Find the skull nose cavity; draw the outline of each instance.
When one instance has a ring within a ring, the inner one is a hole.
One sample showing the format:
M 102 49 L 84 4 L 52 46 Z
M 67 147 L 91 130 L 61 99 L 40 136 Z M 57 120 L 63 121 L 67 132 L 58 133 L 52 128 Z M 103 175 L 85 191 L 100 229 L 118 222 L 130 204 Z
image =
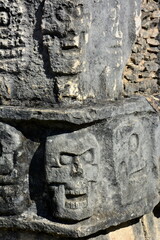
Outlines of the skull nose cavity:
M 76 157 L 75 157 L 73 162 L 71 172 L 71 176 L 83 176 L 83 171 L 82 164 L 80 163 L 78 158 Z

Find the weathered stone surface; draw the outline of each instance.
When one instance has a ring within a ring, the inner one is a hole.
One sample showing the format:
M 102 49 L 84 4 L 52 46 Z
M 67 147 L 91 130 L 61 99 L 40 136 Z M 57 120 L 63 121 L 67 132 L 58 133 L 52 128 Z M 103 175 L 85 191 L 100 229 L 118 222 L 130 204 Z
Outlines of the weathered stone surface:
M 6 75 L 6 80 L 10 81 L 7 78 L 7 74 L 20 72 L 24 70 L 25 70 L 29 63 L 30 56 L 31 54 L 29 46 L 29 38 L 30 34 L 28 27 L 29 25 L 28 20 L 29 22 L 29 17 L 27 11 L 27 10 L 23 2 L 18 0 L 10 1 L 11 0 L 6 0 L 4 1 L 0 1 L 0 69 L 1 73 L 3 72 L 7 73 L 1 76 L 5 76 Z
M 85 124 L 107 119 L 108 118 L 112 118 L 116 116 L 120 116 L 132 114 L 137 113 L 145 112 L 149 113 L 150 112 L 154 113 L 156 111 L 148 103 L 144 97 L 131 97 L 133 98 L 123 99 L 115 102 L 113 101 L 105 101 L 97 103 L 93 105 L 92 104 L 84 105 L 82 109 L 82 107 L 75 107 L 77 108 L 69 107 L 70 108 L 62 107 L 58 107 L 54 109 L 46 108 L 29 108 L 6 106 L 0 106 L 0 120 L 4 120 L 11 121 L 9 120 L 17 121 L 15 120 L 28 121 L 52 121 L 56 122 L 58 121 L 63 123 L 63 121 L 71 123 L 78 125 Z
M 29 156 L 33 154 L 31 164 L 27 163 L 30 169 L 29 174 L 29 179 L 30 183 L 29 188 L 31 203 L 30 208 L 18 216 L 0 217 L 0 229 L 15 229 L 16 231 L 41 232 L 48 234 L 54 235 L 55 239 L 60 237 L 79 238 L 91 235 L 105 229 L 144 215 L 152 210 L 159 200 L 158 189 L 159 164 L 156 152 L 158 148 L 155 141 L 155 134 L 159 119 L 153 109 L 144 98 L 134 98 L 127 101 L 122 100 L 117 103 L 117 107 L 114 102 L 107 105 L 92 106 L 80 109 L 72 109 L 63 111 L 62 109 L 46 110 L 37 109 L 35 117 L 33 117 L 33 109 L 27 109 L 23 110 L 15 107 L 1 108 L 1 120 L 9 123 L 12 115 L 12 125 L 19 130 L 31 142 L 30 147 Z
M 46 178 L 50 193 L 53 216 L 61 219 L 74 220 L 82 220 L 88 218 L 92 216 L 97 203 L 96 200 L 98 200 L 96 196 L 97 188 L 96 190 L 99 173 L 98 175 L 100 156 L 100 147 L 94 135 L 86 131 L 78 131 L 76 132 L 63 134 L 56 136 L 51 136 L 47 138 L 46 145 Z
M 141 218 L 136 220 L 127 222 L 116 227 L 112 227 L 107 232 L 107 230 L 100 232 L 99 233 L 85 238 L 86 240 L 147 240 L 159 240 L 160 229 L 159 210 L 159 206 L 157 206 L 152 213 L 147 214 Z M 63 240 L 67 240 L 69 238 L 55 236 L 53 235 L 49 235 L 41 233 L 22 231 L 6 230 L 0 231 L 0 239 L 9 240 L 45 240 L 59 240 L 59 239 Z M 79 240 L 83 240 L 84 238 L 79 238 Z M 72 239 L 75 240 L 75 238 Z
M 21 213 L 28 208 L 30 204 L 29 191 L 29 181 L 28 177 L 29 167 L 29 159 L 27 155 L 26 148 L 25 143 L 26 145 L 25 139 L 21 133 L 14 128 L 6 124 L 0 123 L 0 215 L 12 215 Z
M 58 240 L 75 239 L 112 240 L 117 238 L 113 231 L 120 229 L 118 237 L 129 240 L 138 235 L 143 239 L 144 221 L 140 222 L 138 218 L 152 211 L 159 201 L 159 118 L 155 109 L 143 98 L 121 99 L 122 87 L 121 75 L 140 25 L 140 0 L 119 1 L 97 0 L 91 2 L 87 0 L 25 0 L 21 1 L 17 0 L 0 1 L 0 98 L 1 102 L 0 111 L 0 239 L 21 240 L 53 239 Z M 129 80 L 133 83 L 139 80 L 132 77 L 135 66 L 140 65 L 142 70 L 147 69 L 154 70 L 159 68 L 154 64 L 155 53 L 152 53 L 151 64 L 145 64 L 140 55 L 135 56 L 130 63 Z M 152 52 L 156 52 L 158 48 L 157 42 L 150 39 L 148 43 Z M 146 48 L 147 42 L 143 39 L 138 42 L 140 46 L 135 52 L 139 53 Z M 143 19 L 145 40 L 147 30 L 150 25 L 145 18 L 147 10 Z M 123 231 L 121 227 L 126 227 L 128 231 Z M 138 81 L 142 88 L 144 83 Z M 155 76 L 152 72 L 151 75 L 145 77 Z
M 140 0 L 121 1 L 97 0 L 91 4 L 88 0 L 67 1 L 61 0 L 49 0 L 43 1 L 39 0 L 33 1 L 6 0 L 0 2 L 1 16 L 0 28 L 1 38 L 0 36 L 1 45 L 0 49 L 1 61 L 0 59 L 1 102 L 6 105 L 39 106 L 52 106 L 58 102 L 74 103 L 75 101 L 82 102 L 87 99 L 118 98 L 122 91 L 122 82 L 121 78 L 123 69 L 130 53 L 132 43 L 134 42 L 140 23 Z
M 160 44 L 159 31 L 159 19 L 158 15 L 159 11 L 159 1 L 155 0 L 142 0 L 142 27 L 140 31 L 136 41 L 134 45 L 133 45 L 131 57 L 126 66 L 124 73 L 123 84 L 124 82 L 124 91 L 126 95 L 130 96 L 135 93 L 141 94 L 145 93 L 146 94 L 150 94 L 159 93 L 160 89 L 159 65 L 159 48 Z M 132 74 L 130 74 L 130 70 L 132 70 Z M 143 82 L 140 84 L 139 82 Z

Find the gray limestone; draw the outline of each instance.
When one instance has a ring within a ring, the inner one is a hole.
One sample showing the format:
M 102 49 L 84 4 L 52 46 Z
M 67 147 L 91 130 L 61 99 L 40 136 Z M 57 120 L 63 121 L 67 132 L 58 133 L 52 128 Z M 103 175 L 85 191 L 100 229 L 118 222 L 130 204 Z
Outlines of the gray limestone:
M 80 111 L 78 109 L 64 109 L 47 110 L 37 109 L 39 112 L 34 119 L 32 115 L 32 109 L 9 108 L 2 109 L 1 120 L 9 124 L 12 120 L 12 128 L 15 128 L 23 134 L 29 143 L 24 143 L 26 152 L 26 158 L 31 156 L 31 163 L 25 162 L 24 169 L 29 168 L 29 188 L 31 205 L 21 214 L 16 216 L 0 217 L 0 229 L 4 228 L 38 232 L 49 234 L 61 237 L 78 238 L 88 236 L 97 232 L 141 216 L 151 211 L 159 201 L 158 187 L 159 171 L 159 163 L 157 153 L 157 141 L 153 141 L 157 138 L 157 127 L 159 122 L 159 118 L 154 110 L 144 98 L 134 98 L 127 101 L 118 101 L 116 107 L 115 102 L 106 105 L 83 108 Z M 71 113 L 78 114 L 79 111 L 79 121 L 76 123 L 74 116 L 69 123 L 68 117 Z M 89 117 L 87 123 L 87 116 L 94 112 L 93 118 Z M 14 118 L 11 118 L 11 112 L 12 116 L 15 110 Z M 114 115 L 109 115 L 111 111 Z M 56 117 L 61 116 L 61 120 Z
M 0 131 L 0 239 L 10 240 L 41 239 L 95 239 L 99 240 L 108 239 L 102 231 L 109 231 L 114 226 L 133 220 L 152 211 L 159 201 L 159 117 L 157 113 L 144 97 L 122 98 L 122 73 L 140 26 L 140 0 L 118 0 L 114 1 L 104 0 L 33 0 L 0 0 Z
M 4 0 L 0 2 L 0 77 L 1 85 L 0 89 L 1 101 L 3 105 L 40 106 L 53 106 L 57 103 L 73 104 L 98 99 L 114 99 L 119 97 L 122 92 L 122 72 L 131 51 L 131 46 L 136 38 L 136 34 L 140 27 L 140 0 L 134 0 L 124 1 L 95 0 L 92 2 L 88 0 L 29 0 Z
M 27 153 L 26 141 L 22 134 L 14 128 L 6 124 L 0 123 L 0 181 L 0 215 L 13 215 L 21 213 L 27 209 L 30 205 L 29 196 L 29 183 L 28 179 L 29 165 L 30 162 Z
M 27 108 L 16 106 L 17 107 L 9 106 L 0 106 L 0 118 L 3 122 L 3 119 L 17 121 L 40 121 L 45 122 L 50 121 L 63 123 L 63 121 L 77 125 L 86 124 L 104 120 L 107 118 L 112 118 L 118 115 L 120 116 L 127 115 L 134 113 L 143 113 L 141 112 L 151 113 L 156 116 L 156 112 L 144 97 L 133 97 L 131 98 L 118 100 L 116 101 L 103 101 L 96 103 L 92 104 L 88 104 L 81 106 L 73 107 L 65 108 L 67 107 L 45 108 Z

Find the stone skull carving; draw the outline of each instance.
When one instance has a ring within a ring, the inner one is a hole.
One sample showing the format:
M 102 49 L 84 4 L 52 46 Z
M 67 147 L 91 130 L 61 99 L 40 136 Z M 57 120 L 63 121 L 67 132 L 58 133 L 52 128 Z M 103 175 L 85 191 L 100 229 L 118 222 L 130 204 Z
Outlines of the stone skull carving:
M 82 4 L 76 4 L 71 1 L 67 1 L 61 0 L 62 1 L 53 0 L 55 1 L 46 0 L 44 7 L 44 15 L 42 20 L 43 40 L 44 44 L 48 49 L 50 60 L 51 65 L 53 72 L 58 73 L 70 75 L 72 74 L 76 74 L 80 72 L 81 44 L 81 34 L 80 21 L 82 17 Z
M 139 201 L 144 201 L 149 195 L 153 190 L 152 194 L 154 195 L 154 187 L 152 187 L 152 181 L 150 180 L 156 173 L 156 166 L 154 172 L 150 171 L 153 167 L 154 161 L 152 155 L 152 151 L 151 144 L 152 140 L 150 132 L 151 126 L 147 119 L 139 120 L 132 116 L 133 117 L 127 119 L 122 122 L 116 123 L 116 127 L 114 127 L 116 143 L 115 148 L 115 166 L 117 179 L 119 183 L 120 189 L 121 201 L 122 205 L 126 206 L 126 205 L 135 203 Z
M 28 160 L 24 146 L 25 139 L 19 131 L 12 127 L 6 124 L 0 123 L 0 215 L 9 215 L 18 214 L 24 211 L 29 205 L 29 194 L 27 190 L 28 188 L 28 176 L 27 176 L 29 165 Z
M 56 80 L 57 87 L 59 90 L 59 99 L 64 97 L 68 97 L 79 98 L 79 87 L 80 73 L 82 73 L 84 69 L 84 63 L 83 59 L 85 56 L 85 33 L 88 26 L 87 25 L 83 18 L 83 0 L 77 1 L 56 0 L 52 1 L 50 0 L 46 0 L 44 4 L 43 14 L 42 19 L 42 29 L 44 49 L 47 51 L 43 53 L 45 57 L 46 61 L 49 65 Z
M 74 220 L 78 221 L 92 216 L 96 205 L 95 198 L 95 193 L 94 193 L 97 181 L 98 171 L 98 164 L 100 156 L 98 143 L 96 139 L 92 134 L 88 133 L 81 131 L 83 132 L 77 132 L 62 134 L 58 136 L 52 136 L 47 138 L 46 147 L 46 174 L 47 182 L 51 195 L 52 201 L 53 215 L 58 218 L 63 219 Z
M 124 2 L 120 0 L 113 1 L 105 0 L 96 0 L 92 3 L 88 0 L 45 0 L 43 5 L 42 24 L 41 24 L 43 44 L 43 57 L 48 66 L 55 81 L 59 96 L 59 101 L 64 101 L 63 97 L 67 101 L 71 98 L 82 101 L 88 98 L 102 97 L 103 98 L 118 98 L 122 91 L 122 75 L 123 69 L 131 52 L 131 46 L 136 38 L 136 34 L 140 27 L 140 0 Z M 126 22 L 126 16 L 128 20 Z

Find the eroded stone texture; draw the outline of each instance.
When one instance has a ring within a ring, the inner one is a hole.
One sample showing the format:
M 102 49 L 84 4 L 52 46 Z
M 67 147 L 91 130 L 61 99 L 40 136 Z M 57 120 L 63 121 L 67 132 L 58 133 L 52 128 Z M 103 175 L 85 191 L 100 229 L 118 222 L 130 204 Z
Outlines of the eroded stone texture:
M 6 124 L 0 123 L 0 215 L 7 215 L 18 214 L 22 212 L 28 208 L 30 204 L 29 197 L 29 188 L 28 190 L 29 184 L 28 180 L 29 162 L 24 144 L 25 144 L 25 139 L 19 131 L 12 127 Z
M 64 97 L 75 98 L 80 98 L 80 92 L 79 85 L 80 77 L 80 73 L 84 71 L 85 60 L 86 38 L 88 35 L 89 21 L 88 17 L 84 15 L 85 7 L 84 0 L 80 1 L 51 1 L 49 0 L 44 2 L 44 11 L 42 23 L 43 42 L 48 52 L 48 61 L 50 62 L 50 66 L 55 76 L 56 85 L 59 96 L 58 95 L 59 100 Z
M 0 29 L 1 35 L 0 39 L 1 43 L 0 51 L 1 61 L 0 59 L 1 102 L 6 105 L 39 106 L 52 106 L 58 102 L 72 103 L 83 102 L 83 100 L 91 99 L 93 100 L 106 98 L 113 99 L 119 97 L 122 90 L 122 82 L 121 77 L 124 66 L 129 56 L 132 44 L 136 36 L 136 32 L 139 27 L 140 5 L 140 0 L 121 1 L 97 0 L 92 3 L 88 0 L 66 1 L 62 0 L 30 1 L 25 0 L 21 1 L 16 0 L 12 1 L 6 0 L 0 2 Z
M 158 148 L 155 143 L 160 139 L 155 129 L 159 120 L 154 110 L 144 98 L 124 99 L 116 101 L 105 101 L 109 99 L 116 99 L 121 95 L 122 87 L 121 75 L 140 24 L 140 0 L 121 1 L 97 0 L 91 2 L 87 0 L 35 0 L 13 1 L 7 0 L 0 3 L 0 50 L 4 55 L 0 60 L 1 99 L 3 106 L 0 107 L 0 137 L 0 237 L 14 239 L 23 239 L 27 238 L 36 239 L 77 239 L 109 239 L 112 235 L 107 235 L 110 228 L 139 217 L 153 210 L 159 199 L 159 189 L 158 182 L 159 173 Z M 67 108 L 68 104 L 80 102 L 85 105 L 78 105 Z M 88 104 L 87 100 L 93 99 L 95 104 Z M 23 106 L 34 106 L 29 109 Z
M 25 73 L 28 79 L 26 72 L 30 63 L 31 55 L 32 55 L 31 50 L 31 45 L 32 43 L 30 33 L 29 22 L 30 22 L 26 6 L 25 7 L 24 1 L 16 0 L 13 1 L 9 0 L 2 0 L 0 3 L 0 81 L 1 89 L 0 87 L 1 102 L 5 103 L 9 101 L 13 98 L 18 98 L 18 91 L 23 91 L 19 85 L 21 84 L 23 87 L 24 78 L 21 76 Z
M 118 1 L 114 2 L 108 1 L 94 1 L 92 4 L 88 1 L 82 0 L 76 1 L 53 1 L 47 0 L 44 4 L 44 13 L 42 16 L 42 23 L 43 43 L 46 48 L 46 54 L 48 54 L 48 60 L 52 71 L 55 76 L 55 82 L 58 93 L 58 99 L 62 100 L 66 98 L 81 100 L 88 98 L 99 98 L 103 97 L 112 98 L 118 97 L 122 89 L 122 84 L 121 77 L 123 68 L 130 53 L 130 49 L 135 37 L 136 32 L 139 25 L 136 25 L 139 17 L 139 1 L 122 2 Z
M 49 185 L 49 189 L 51 193 L 51 201 L 53 212 L 53 216 L 64 219 L 73 220 L 81 220 L 92 216 L 95 208 L 96 202 L 96 190 L 98 178 L 98 167 L 100 159 L 100 155 L 99 146 L 97 141 L 95 137 L 91 134 L 84 131 L 77 131 L 79 132 L 68 133 L 55 136 L 47 138 L 46 147 L 46 168 L 47 184 Z
M 4 71 L 7 73 L 20 72 L 22 71 L 28 66 L 29 62 L 29 56 L 31 53 L 28 44 L 29 38 L 28 40 L 29 35 L 25 28 L 27 28 L 27 13 L 24 5 L 22 1 L 16 0 L 13 1 L 7 0 L 3 1 L 0 1 L 0 68 L 1 72 Z
M 82 109 L 77 114 L 77 109 L 73 110 L 69 113 L 61 109 L 40 111 L 38 115 L 35 115 L 37 119 L 33 121 L 33 117 L 31 109 L 25 110 L 19 110 L 19 115 L 16 113 L 14 117 L 21 118 L 18 122 L 14 120 L 14 124 L 16 128 L 20 129 L 27 138 L 38 144 L 38 149 L 32 144 L 31 148 L 34 154 L 30 168 L 30 184 L 29 188 L 32 200 L 30 208 L 17 217 L 0 217 L 0 228 L 13 228 L 17 231 L 21 230 L 47 233 L 55 235 L 55 239 L 60 237 L 79 238 L 89 236 L 100 231 L 141 216 L 153 210 L 154 206 L 158 203 L 159 199 L 158 190 L 159 163 L 156 155 L 155 128 L 159 120 L 154 111 L 148 103 L 141 100 L 138 105 L 133 107 L 134 100 L 129 99 L 128 101 L 121 101 L 122 108 L 116 107 L 113 102 L 108 106 L 90 107 Z M 9 109 L 3 113 L 3 120 L 10 116 Z M 32 118 L 29 125 L 23 120 Z M 72 123 L 67 122 L 68 116 L 72 113 L 70 120 Z M 112 110 L 112 119 L 110 118 L 109 109 Z M 144 112 L 139 111 L 143 105 Z M 75 119 L 79 119 L 77 126 L 75 121 Z M 52 115 L 52 122 L 48 121 Z M 25 186 L 25 190 L 28 190 L 28 186 Z M 15 108 L 17 112 L 19 108 Z
M 158 96 L 158 94 L 160 91 L 160 77 L 159 73 L 160 69 L 159 61 L 160 63 L 159 50 L 160 41 L 159 34 L 159 9 L 160 5 L 159 1 L 155 0 L 142 0 L 142 7 L 141 5 L 142 13 L 142 27 L 140 31 L 136 41 L 132 48 L 132 53 L 130 58 L 125 68 L 123 80 L 124 84 L 124 89 L 125 95 L 131 96 L 136 93 L 144 94 L 154 94 Z M 159 102 L 159 99 L 156 100 Z
M 157 206 L 153 213 L 148 214 L 143 216 L 142 218 L 136 219 L 137 220 L 127 222 L 116 227 L 112 227 L 109 231 L 102 231 L 97 234 L 90 236 L 85 238 L 87 240 L 147 240 L 159 240 L 160 229 L 159 214 L 159 207 Z M 49 235 L 41 233 L 19 231 L 9 230 L 3 230 L 5 231 L 0 231 L 0 238 L 4 239 L 5 240 L 29 240 L 27 239 L 34 240 L 54 240 L 67 240 L 68 238 Z M 80 238 L 78 239 L 83 240 L 84 238 Z M 73 238 L 73 240 L 77 239 Z
M 117 181 L 118 180 L 120 188 L 121 201 L 122 205 L 132 204 L 135 202 L 140 202 L 147 198 L 151 193 L 154 188 L 154 182 L 152 188 L 150 184 L 151 184 L 150 177 L 154 179 L 157 177 L 155 169 L 158 163 L 154 162 L 153 153 L 154 145 L 150 143 L 152 143 L 153 139 L 151 134 L 152 129 L 151 124 L 147 118 L 139 119 L 133 117 L 118 123 L 120 124 L 115 123 L 114 131 L 113 142 L 115 139 L 113 151 L 113 155 L 115 160 Z M 151 130 L 145 130 L 149 128 Z M 158 173 L 158 167 L 157 169 L 157 175 Z M 155 191 L 153 195 L 156 193 Z

